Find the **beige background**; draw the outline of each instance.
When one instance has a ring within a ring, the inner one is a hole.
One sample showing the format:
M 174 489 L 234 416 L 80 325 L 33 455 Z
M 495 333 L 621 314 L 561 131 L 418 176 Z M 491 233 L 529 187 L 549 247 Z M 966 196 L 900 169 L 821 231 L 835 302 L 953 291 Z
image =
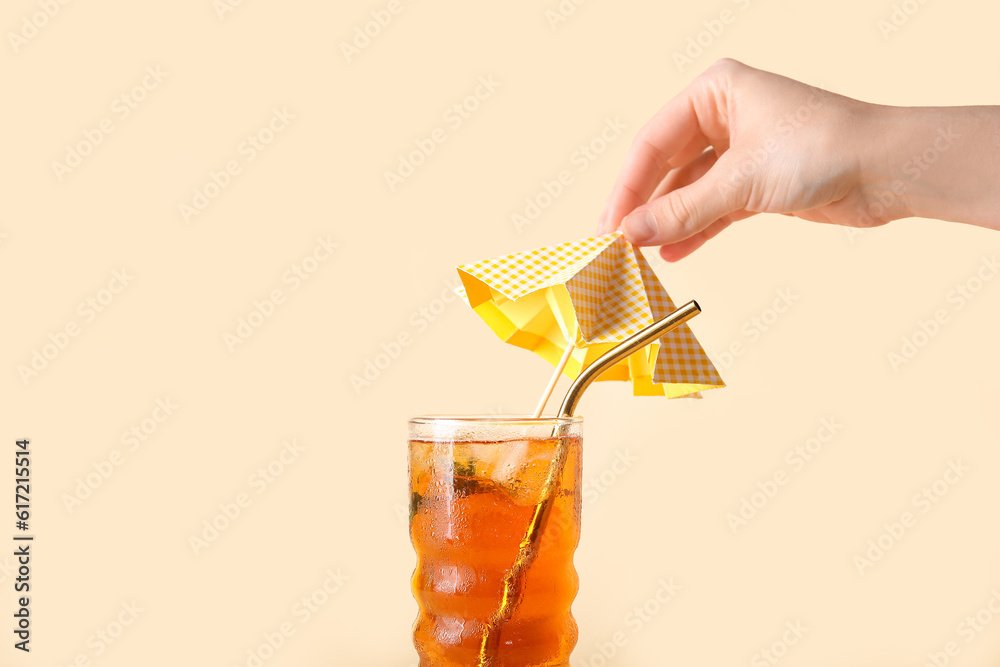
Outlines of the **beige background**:
M 913 16 L 885 39 L 877 24 L 893 15 L 893 2 L 760 0 L 709 3 L 585 2 L 553 30 L 546 16 L 559 2 L 491 4 L 402 0 L 400 13 L 349 63 L 340 48 L 388 2 L 242 2 L 223 12 L 210 0 L 158 3 L 94 0 L 67 3 L 23 44 L 4 39 L 0 233 L 3 448 L 29 436 L 33 452 L 33 653 L 11 649 L 12 558 L 2 558 L 2 665 L 251 665 L 267 633 L 294 628 L 265 666 L 411 666 L 411 548 L 399 512 L 405 502 L 405 420 L 420 413 L 528 412 L 551 369 L 529 353 L 502 345 L 463 304 L 441 300 L 459 263 L 590 235 L 632 135 L 654 111 L 713 60 L 727 55 L 862 99 L 900 105 L 998 103 L 997 4 L 981 1 L 907 3 Z M 599 384 L 585 398 L 585 477 L 599 480 L 585 505 L 584 534 L 576 560 L 583 584 L 574 609 L 582 631 L 574 665 L 769 664 L 758 652 L 781 640 L 788 622 L 809 628 L 780 665 L 922 665 L 953 640 L 960 650 L 947 664 L 991 667 L 1000 659 L 1000 614 L 968 643 L 960 626 L 1000 589 L 1000 430 L 996 424 L 1000 279 L 989 280 L 960 311 L 947 295 L 1000 249 L 1000 235 L 964 226 L 909 219 L 859 236 L 798 220 L 762 216 L 740 223 L 684 262 L 653 264 L 676 301 L 698 298 L 705 312 L 692 325 L 730 386 L 696 402 L 633 398 L 623 385 Z M 575 180 L 532 224 L 518 233 L 510 219 L 563 168 Z M 792 477 L 736 535 L 725 518 L 779 469 Z M 437 127 L 447 139 L 394 193 L 383 176 Z M 907 510 L 917 519 L 881 560 L 860 574 L 853 559 Z M 887 357 L 941 307 L 950 318 L 907 364 L 894 370 Z M 728 7 L 736 18 L 682 72 L 672 57 Z M 817 434 L 825 417 L 843 425 L 815 458 L 795 473 L 785 454 Z M 186 222 L 180 209 L 232 160 L 239 171 L 203 211 Z M 105 120 L 113 131 L 60 182 L 53 165 Z M 285 300 L 232 352 L 225 337 L 277 288 Z M 971 468 L 924 514 L 912 497 L 941 477 L 954 459 Z M 411 340 L 369 386 L 355 392 L 350 380 L 402 333 Z M 575 155 L 611 118 L 628 126 L 582 173 Z M 241 494 L 251 503 L 197 554 L 189 541 Z M 316 250 L 318 236 L 340 245 L 297 289 L 282 277 Z M 480 76 L 500 84 L 457 128 L 443 114 L 476 90 Z M 670 577 L 684 589 L 637 630 L 633 614 Z M 41 8 L 35 0 L 5 2 L 0 27 L 18 34 Z M 267 127 L 275 108 L 293 117 L 252 160 L 240 144 Z M 121 464 L 70 512 L 65 499 L 83 483 L 112 456 Z M 122 96 L 142 84 L 148 66 L 166 73 L 123 117 Z M 292 439 L 303 449 L 267 484 L 258 475 Z M 20 377 L 36 350 L 53 356 L 36 376 Z M 768 312 L 781 289 L 797 297 L 784 314 Z M 80 327 L 62 350 L 46 346 L 72 323 Z M 127 627 L 116 626 L 123 604 L 143 609 Z M 331 595 L 321 591 L 329 571 L 348 579 Z M 121 438 L 132 427 L 150 434 L 132 450 Z M 305 617 L 297 600 L 313 595 L 326 602 Z M 616 635 L 624 641 L 610 662 L 599 653 Z M 171 415 L 156 410 L 158 398 L 178 405 Z M 744 343 L 741 357 L 723 355 L 733 343 Z M 97 631 L 118 635 L 107 646 Z

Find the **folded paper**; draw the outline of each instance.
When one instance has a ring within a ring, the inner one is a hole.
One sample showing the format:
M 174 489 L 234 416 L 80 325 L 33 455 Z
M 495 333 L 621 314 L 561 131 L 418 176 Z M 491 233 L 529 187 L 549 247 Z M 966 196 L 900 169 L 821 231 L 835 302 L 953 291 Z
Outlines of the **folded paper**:
M 555 366 L 570 343 L 575 348 L 563 374 L 574 380 L 582 370 L 618 343 L 677 309 L 640 251 L 626 241 L 620 231 L 604 235 L 523 252 L 458 267 L 465 298 L 473 309 L 503 341 L 535 352 Z M 698 391 L 725 386 L 721 377 L 686 323 L 604 372 L 597 380 L 632 381 L 634 395 L 662 395 L 668 397 L 699 396 Z

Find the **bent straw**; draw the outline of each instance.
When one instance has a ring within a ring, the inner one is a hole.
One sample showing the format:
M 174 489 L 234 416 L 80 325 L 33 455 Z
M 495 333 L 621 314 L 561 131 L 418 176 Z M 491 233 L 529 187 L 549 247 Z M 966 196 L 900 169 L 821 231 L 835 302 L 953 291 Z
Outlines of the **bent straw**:
M 533 415 L 533 418 L 539 418 L 543 411 L 560 376 L 563 372 L 575 348 L 574 344 L 570 343 L 567 347 L 562 357 L 556 366 L 547 386 L 544 391 Z
M 490 667 L 494 663 L 499 646 L 501 626 L 508 621 L 520 601 L 526 571 L 537 555 L 538 546 L 548 517 L 554 504 L 556 487 L 565 467 L 567 454 L 566 447 L 560 442 L 542 490 L 541 499 L 536 506 L 514 563 L 505 576 L 503 590 L 499 607 L 484 630 L 477 667 Z M 674 312 L 635 334 L 602 356 L 577 377 L 569 389 L 559 411 L 559 417 L 572 417 L 585 389 L 608 368 L 702 312 L 697 302 L 691 301 Z

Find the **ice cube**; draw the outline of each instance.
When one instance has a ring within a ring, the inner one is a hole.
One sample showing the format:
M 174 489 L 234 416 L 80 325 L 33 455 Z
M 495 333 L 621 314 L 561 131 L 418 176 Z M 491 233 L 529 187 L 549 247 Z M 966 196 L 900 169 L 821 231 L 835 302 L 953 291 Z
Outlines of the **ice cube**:
M 495 483 L 508 494 L 515 503 L 522 505 L 538 503 L 555 451 L 551 441 L 528 440 L 519 440 L 493 445 L 489 462 L 480 460 L 480 473 Z

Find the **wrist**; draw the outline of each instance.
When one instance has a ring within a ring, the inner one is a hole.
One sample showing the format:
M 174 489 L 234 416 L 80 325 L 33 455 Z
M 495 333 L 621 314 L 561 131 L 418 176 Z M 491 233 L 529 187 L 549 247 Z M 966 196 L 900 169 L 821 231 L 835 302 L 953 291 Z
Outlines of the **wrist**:
M 878 224 L 905 217 L 919 217 L 962 222 L 992 227 L 998 227 L 997 213 L 1000 196 L 1000 110 L 996 107 L 911 108 L 905 107 L 873 107 L 861 159 L 860 189 L 871 224 Z
M 867 105 L 861 113 L 865 116 L 858 121 L 860 129 L 858 133 L 859 143 L 858 189 L 863 206 L 859 214 L 860 221 L 865 226 L 876 226 L 898 219 L 918 215 L 914 210 L 914 182 L 908 176 L 914 145 L 920 143 L 919 139 L 914 142 L 912 120 L 909 116 L 910 109 L 876 105 Z

